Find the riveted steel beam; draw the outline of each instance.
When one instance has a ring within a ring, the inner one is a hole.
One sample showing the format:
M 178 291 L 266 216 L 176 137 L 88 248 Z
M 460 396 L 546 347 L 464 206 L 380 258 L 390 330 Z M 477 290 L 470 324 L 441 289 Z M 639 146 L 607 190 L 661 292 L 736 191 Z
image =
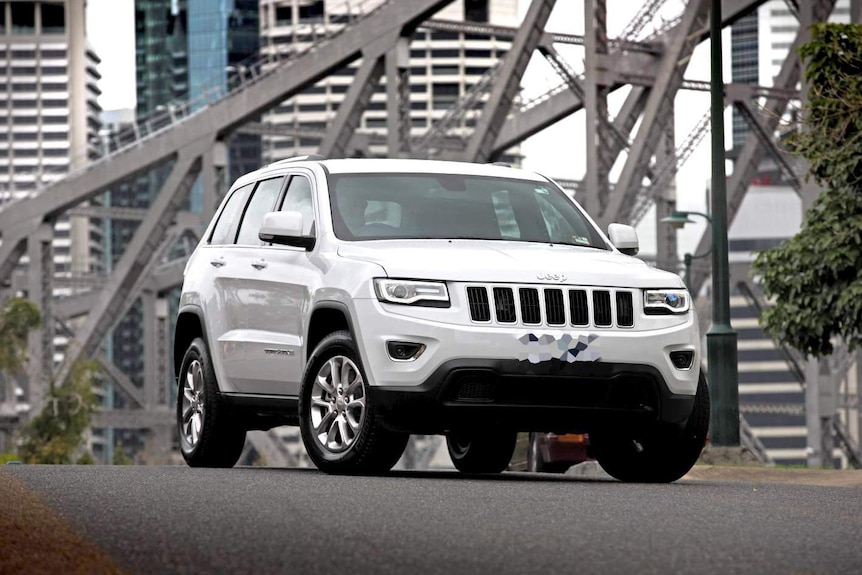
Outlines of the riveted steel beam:
M 534 51 L 542 39 L 545 25 L 557 0 L 533 0 L 505 58 L 499 76 L 467 145 L 463 160 L 482 163 L 492 160 L 494 156 L 494 144 L 510 110 L 514 99 L 519 89 L 521 80 Z

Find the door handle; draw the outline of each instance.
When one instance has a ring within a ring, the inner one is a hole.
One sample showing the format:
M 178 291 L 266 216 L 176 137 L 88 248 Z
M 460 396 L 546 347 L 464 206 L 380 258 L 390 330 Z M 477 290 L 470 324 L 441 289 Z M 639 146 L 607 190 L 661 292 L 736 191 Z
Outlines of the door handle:
M 266 262 L 264 259 L 259 259 L 251 262 L 251 266 L 258 270 L 266 268 L 268 264 Z
M 219 258 L 215 258 L 210 261 L 211 265 L 218 268 L 223 266 L 227 263 L 226 262 L 223 257 L 217 257 Z

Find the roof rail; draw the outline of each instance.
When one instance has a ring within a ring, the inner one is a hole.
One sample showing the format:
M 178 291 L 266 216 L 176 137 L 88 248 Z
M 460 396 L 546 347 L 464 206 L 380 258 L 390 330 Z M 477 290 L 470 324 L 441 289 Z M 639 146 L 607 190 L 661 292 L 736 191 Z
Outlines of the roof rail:
M 510 168 L 513 166 L 509 163 L 500 161 L 496 161 L 491 163 L 493 165 Z
M 318 161 L 327 159 L 324 156 L 316 154 L 305 155 L 292 157 L 279 160 L 266 165 L 268 167 L 280 165 L 290 163 L 302 161 Z

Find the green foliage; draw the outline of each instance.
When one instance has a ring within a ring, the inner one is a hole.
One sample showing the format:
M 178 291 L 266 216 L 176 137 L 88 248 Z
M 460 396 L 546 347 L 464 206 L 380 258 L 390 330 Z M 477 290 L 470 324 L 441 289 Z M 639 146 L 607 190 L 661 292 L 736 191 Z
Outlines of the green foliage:
M 761 320 L 767 333 L 808 355 L 820 357 L 832 352 L 832 338 L 839 337 L 853 349 L 862 344 L 862 26 L 824 23 L 812 26 L 812 41 L 799 48 L 806 65 L 805 76 L 809 86 L 809 101 L 803 120 L 803 128 L 791 142 L 792 150 L 806 159 L 810 166 L 809 176 L 825 189 L 806 215 L 802 229 L 798 234 L 780 246 L 760 253 L 754 263 L 755 272 L 761 276 L 766 296 L 775 298 L 776 305 L 764 312 Z
M 0 372 L 14 372 L 22 367 L 26 359 L 27 340 L 29 332 L 39 326 L 41 321 L 41 315 L 37 305 L 23 298 L 13 297 L 5 299 L 0 306 Z
M 47 398 L 43 411 L 31 421 L 24 433 L 24 441 L 19 452 L 22 459 L 28 463 L 59 464 L 67 464 L 72 462 L 74 453 L 82 444 L 85 432 L 89 429 L 92 415 L 97 405 L 97 399 L 92 391 L 93 378 L 100 368 L 95 360 L 79 360 L 73 367 L 69 384 L 52 388 Z
M 93 457 L 91 453 L 87 451 L 77 459 L 76 464 L 79 465 L 92 465 L 96 464 L 96 460 Z
M 20 461 L 20 457 L 17 453 L 9 452 L 0 452 L 0 465 L 6 464 L 7 462 L 14 461 Z
M 126 454 L 122 444 L 115 445 L 115 447 L 112 458 L 112 465 L 129 465 L 133 464 L 133 460 Z

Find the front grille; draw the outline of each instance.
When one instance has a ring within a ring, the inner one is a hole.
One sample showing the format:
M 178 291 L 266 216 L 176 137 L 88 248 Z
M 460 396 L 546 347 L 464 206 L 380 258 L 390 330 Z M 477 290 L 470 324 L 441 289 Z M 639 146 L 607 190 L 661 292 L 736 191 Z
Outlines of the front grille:
M 548 288 L 528 286 L 505 287 L 473 285 L 466 288 L 467 302 L 471 320 L 475 322 L 506 324 L 521 324 L 527 326 L 539 326 L 543 325 L 559 327 L 567 324 L 580 327 L 610 327 L 614 326 L 628 328 L 634 326 L 633 291 L 583 288 Z

